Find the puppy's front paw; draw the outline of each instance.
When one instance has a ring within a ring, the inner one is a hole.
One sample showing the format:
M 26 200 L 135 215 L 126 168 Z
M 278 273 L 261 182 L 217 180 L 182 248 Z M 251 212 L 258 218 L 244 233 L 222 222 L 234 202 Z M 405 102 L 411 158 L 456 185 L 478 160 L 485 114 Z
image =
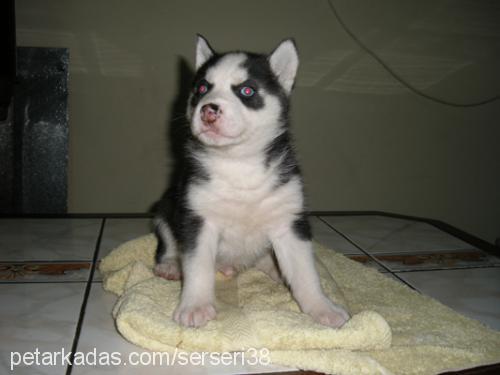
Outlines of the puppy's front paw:
M 178 261 L 174 259 L 170 259 L 162 263 L 156 264 L 153 271 L 155 275 L 163 278 L 169 280 L 180 280 L 182 275 L 181 272 Z
M 185 326 L 190 327 L 200 327 L 204 325 L 209 321 L 214 319 L 216 316 L 216 310 L 212 304 L 203 304 L 201 305 L 196 305 L 180 306 L 175 310 L 173 318 L 178 323 Z
M 327 300 L 318 303 L 309 310 L 308 312 L 315 321 L 321 324 L 335 328 L 340 328 L 348 321 L 350 317 L 348 313 L 341 307 Z

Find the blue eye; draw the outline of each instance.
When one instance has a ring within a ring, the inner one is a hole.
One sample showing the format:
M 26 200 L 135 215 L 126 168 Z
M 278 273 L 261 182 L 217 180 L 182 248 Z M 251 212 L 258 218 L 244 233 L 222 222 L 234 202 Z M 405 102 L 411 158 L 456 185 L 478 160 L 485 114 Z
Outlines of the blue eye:
M 247 86 L 240 88 L 240 93 L 242 96 L 249 97 L 253 96 L 255 94 L 255 90 L 252 88 Z

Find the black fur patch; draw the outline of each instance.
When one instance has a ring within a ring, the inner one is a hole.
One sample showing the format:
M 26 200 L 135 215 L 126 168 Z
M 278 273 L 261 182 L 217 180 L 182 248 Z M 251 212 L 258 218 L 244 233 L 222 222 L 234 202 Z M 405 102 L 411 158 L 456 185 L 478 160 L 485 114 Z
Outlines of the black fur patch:
M 238 85 L 231 86 L 234 93 L 241 101 L 244 105 L 252 109 L 256 110 L 261 109 L 264 105 L 264 101 L 262 97 L 259 93 L 259 85 L 256 81 L 252 80 L 246 80 L 246 81 Z M 253 96 L 247 97 L 241 94 L 241 89 L 244 87 L 251 87 L 255 92 Z
M 198 69 L 195 75 L 192 83 L 192 87 L 193 93 L 190 100 L 190 104 L 192 108 L 195 108 L 203 96 L 198 93 L 196 89 L 199 85 L 204 79 L 208 70 L 218 62 L 224 55 L 218 54 L 214 54 Z M 212 83 L 205 81 L 209 86 L 209 91 L 213 87 Z
M 166 193 L 165 193 L 157 207 L 157 214 L 163 218 L 167 223 L 175 240 L 179 246 L 179 250 L 188 252 L 196 246 L 198 236 L 203 223 L 203 219 L 193 211 L 189 204 L 187 196 L 189 185 L 203 183 L 209 180 L 209 175 L 194 155 L 194 153 L 202 153 L 202 145 L 191 134 L 186 144 L 185 154 L 182 160 L 179 161 L 178 170 Z M 157 251 L 162 249 L 159 244 Z
M 292 225 L 292 229 L 297 236 L 301 239 L 305 241 L 310 241 L 312 238 L 312 233 L 309 221 L 308 220 L 307 215 L 303 212 L 302 212 L 299 217 L 294 221 Z
M 282 87 L 279 83 L 270 66 L 267 55 L 251 53 L 246 53 L 247 58 L 241 65 L 247 70 L 249 79 L 257 82 L 257 84 L 265 89 L 270 94 L 278 97 L 282 108 L 281 119 L 285 123 L 287 120 L 288 109 L 289 107 L 288 98 Z
M 266 150 L 266 157 L 265 162 L 267 168 L 275 160 L 279 159 L 281 160 L 278 166 L 280 185 L 285 184 L 294 176 L 300 176 L 301 172 L 294 152 L 290 134 L 286 129 L 282 134 L 277 137 L 271 142 Z
M 165 255 L 167 251 L 167 245 L 163 240 L 159 232 L 159 231 L 158 227 L 156 227 L 154 232 L 157 239 L 157 246 L 155 254 L 155 263 L 158 264 L 162 263 L 162 260 Z
M 252 79 L 256 81 L 266 89 L 270 94 L 278 96 L 282 96 L 287 97 L 274 74 L 269 63 L 267 56 L 262 54 L 247 53 L 247 59 L 241 65 L 247 70 L 249 79 Z
M 203 220 L 200 216 L 195 214 L 193 210 L 189 208 L 186 199 L 185 192 L 180 192 L 180 196 L 176 196 L 179 200 L 175 202 L 173 198 L 170 202 L 166 202 L 168 207 L 166 209 L 162 209 L 159 213 L 168 224 L 180 251 L 183 252 L 188 253 L 194 249 L 197 244 L 197 240 L 203 224 Z M 162 257 L 168 250 L 161 237 L 157 233 L 158 245 L 155 259 L 157 263 L 161 262 Z
M 198 239 L 203 223 L 203 218 L 197 215 L 190 209 L 186 209 L 183 213 L 181 218 L 175 227 L 175 231 L 176 241 L 181 245 L 181 249 L 183 253 L 188 253 L 192 252 L 197 245 Z

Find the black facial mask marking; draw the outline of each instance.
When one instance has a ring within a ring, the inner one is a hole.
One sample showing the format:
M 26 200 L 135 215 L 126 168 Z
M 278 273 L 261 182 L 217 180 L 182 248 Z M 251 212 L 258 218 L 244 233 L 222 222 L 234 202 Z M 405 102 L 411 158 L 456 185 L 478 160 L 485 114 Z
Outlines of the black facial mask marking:
M 232 85 L 231 88 L 233 92 L 240 100 L 246 107 L 256 110 L 262 108 L 264 105 L 264 101 L 259 91 L 259 86 L 255 80 L 249 79 L 237 85 Z M 253 95 L 249 96 L 246 96 L 242 93 L 242 89 L 247 88 L 247 87 L 253 90 Z

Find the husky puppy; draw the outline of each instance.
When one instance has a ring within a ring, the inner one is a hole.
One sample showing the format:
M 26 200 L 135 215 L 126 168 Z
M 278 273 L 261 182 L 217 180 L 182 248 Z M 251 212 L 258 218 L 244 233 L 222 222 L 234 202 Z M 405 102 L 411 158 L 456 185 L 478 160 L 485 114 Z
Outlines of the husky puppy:
M 183 279 L 181 299 L 172 319 L 185 326 L 200 327 L 216 317 L 214 289 L 215 275 L 217 269 L 228 276 L 254 265 L 277 281 L 284 279 L 302 310 L 318 322 L 333 327 L 340 327 L 350 318 L 345 310 L 329 300 L 323 293 L 315 266 L 311 242 L 311 230 L 305 213 L 302 178 L 291 142 L 288 117 L 289 101 L 299 62 L 295 43 L 289 39 L 284 41 L 269 55 L 242 52 L 216 53 L 202 36 L 198 36 L 196 50 L 196 74 L 187 107 L 187 117 L 190 123 L 190 133 L 186 144 L 184 165 L 179 178 L 160 204 L 155 223 L 158 242 L 155 273 L 167 279 Z

